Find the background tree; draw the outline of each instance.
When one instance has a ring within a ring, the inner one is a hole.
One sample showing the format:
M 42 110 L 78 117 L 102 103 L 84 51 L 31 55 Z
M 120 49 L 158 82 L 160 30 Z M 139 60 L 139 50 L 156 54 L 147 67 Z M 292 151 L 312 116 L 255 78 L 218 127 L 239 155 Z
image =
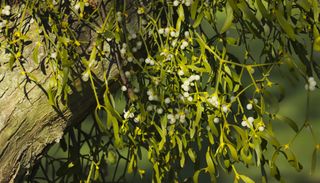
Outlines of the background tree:
M 128 173 L 135 172 L 143 176 L 144 172 L 138 165 L 142 149 L 146 149 L 153 169 L 154 182 L 181 181 L 198 181 L 199 173 L 208 173 L 214 183 L 221 170 L 234 174 L 234 181 L 253 182 L 250 178 L 237 170 L 237 164 L 261 168 L 262 181 L 267 182 L 266 169 L 270 169 L 270 175 L 278 180 L 282 180 L 277 164 L 278 156 L 283 155 L 298 172 L 302 168 L 290 146 L 305 127 L 311 129 L 315 146 L 313 156 L 314 161 L 320 148 L 307 115 L 304 124 L 300 127 L 290 118 L 278 114 L 278 103 L 284 97 L 281 86 L 271 77 L 277 72 L 284 72 L 292 79 L 304 78 L 307 95 L 317 89 L 316 78 L 320 76 L 320 68 L 317 61 L 320 48 L 319 23 L 319 5 L 317 0 L 281 1 L 256 0 L 252 1 L 220 0 L 215 1 L 193 0 L 174 1 L 158 0 L 151 1 L 107 0 L 24 0 L 20 1 L 1 1 L 0 34 L 1 45 L 0 80 L 0 182 L 14 181 L 32 167 L 47 145 L 60 140 L 66 127 L 71 124 L 80 123 L 90 112 L 94 115 L 95 124 L 87 136 L 79 127 L 78 136 L 72 130 L 68 132 L 70 138 L 68 144 L 63 137 L 60 144 L 70 155 L 66 164 L 60 164 L 61 180 L 72 181 L 105 181 L 105 168 L 117 158 L 127 161 L 125 168 Z M 286 145 L 279 142 L 273 132 L 276 120 L 286 122 L 297 134 Z M 90 156 L 83 158 L 79 152 L 84 141 L 90 146 Z M 193 175 L 182 175 L 187 163 L 193 166 Z M 114 95 L 122 95 L 122 102 L 116 102 Z M 118 152 L 124 149 L 128 150 L 126 156 Z M 83 166 L 85 161 L 90 166 Z

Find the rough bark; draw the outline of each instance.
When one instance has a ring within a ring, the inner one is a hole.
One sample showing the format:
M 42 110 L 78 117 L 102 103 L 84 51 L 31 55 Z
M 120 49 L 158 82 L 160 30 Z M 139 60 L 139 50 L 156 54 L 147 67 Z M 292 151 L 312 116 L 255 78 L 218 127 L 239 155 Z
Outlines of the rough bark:
M 24 89 L 20 86 L 14 86 L 10 80 L 15 77 L 14 72 L 7 75 L 0 84 L 1 89 L 5 89 L 1 92 L 0 105 L 0 126 L 1 124 L 0 133 L 0 182 L 13 182 L 18 175 L 24 172 L 25 168 L 30 168 L 34 161 L 38 158 L 42 151 L 47 145 L 59 140 L 62 136 L 64 130 L 69 123 L 80 121 L 85 118 L 88 112 L 94 106 L 94 101 L 89 91 L 84 91 L 82 96 L 76 93 L 70 96 L 70 107 L 66 107 L 59 111 L 54 109 L 48 102 L 46 96 L 40 88 L 34 84 L 29 84 L 27 91 L 29 100 L 27 98 Z
M 41 157 L 41 154 L 45 147 L 60 140 L 66 127 L 75 122 L 81 122 L 95 105 L 95 99 L 89 86 L 83 87 L 80 92 L 75 90 L 69 97 L 69 103 L 64 106 L 60 104 L 59 110 L 48 103 L 48 98 L 43 90 L 47 88 L 50 72 L 45 75 L 39 69 L 35 69 L 36 67 L 31 60 L 27 59 L 26 70 L 31 73 L 37 78 L 41 78 L 41 83 L 42 89 L 33 82 L 26 83 L 26 77 L 22 75 L 20 69 L 15 69 L 11 71 L 2 68 L 0 71 L 0 182 L 15 182 L 19 176 L 23 174 L 27 170 L 32 167 L 35 161 Z M 38 38 L 37 35 L 32 35 L 32 31 L 29 31 L 30 35 L 28 35 L 34 42 L 26 48 L 23 54 L 24 58 L 30 58 L 32 54 L 33 49 Z M 0 69 L 3 62 L 3 58 L 0 58 Z

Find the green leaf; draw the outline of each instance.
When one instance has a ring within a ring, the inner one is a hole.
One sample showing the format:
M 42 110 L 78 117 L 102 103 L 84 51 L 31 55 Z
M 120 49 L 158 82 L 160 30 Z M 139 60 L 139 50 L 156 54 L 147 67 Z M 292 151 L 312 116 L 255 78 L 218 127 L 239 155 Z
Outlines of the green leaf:
M 204 16 L 204 13 L 202 12 L 200 13 L 199 13 L 197 17 L 192 26 L 194 27 L 192 28 L 197 28 L 201 23 Z
M 162 150 L 166 141 L 166 136 L 167 132 L 166 128 L 160 128 L 158 125 L 154 124 L 154 125 L 161 137 L 161 140 L 158 145 L 160 151 Z
M 182 143 L 179 137 L 178 136 L 174 136 L 176 137 L 176 141 L 178 145 L 179 154 L 180 153 L 184 153 L 181 151 L 183 151 L 182 147 Z
M 202 169 L 195 171 L 195 172 L 193 176 L 193 181 L 194 183 L 198 183 L 198 179 L 199 175 L 203 169 Z
M 195 19 L 198 8 L 199 0 L 194 0 L 194 1 L 191 6 L 191 18 L 194 20 Z
M 153 167 L 154 173 L 154 177 L 157 183 L 161 183 L 161 180 L 159 170 L 158 162 L 155 162 Z
M 296 157 L 293 152 L 289 149 L 287 149 L 284 151 L 283 152 L 285 155 L 287 160 L 293 168 L 294 167 L 297 171 L 301 171 L 302 169 L 302 165 L 297 161 Z
M 245 163 L 250 164 L 252 163 L 252 154 L 248 149 L 248 147 L 244 147 L 240 150 L 240 154 L 241 158 Z
M 192 125 L 190 129 L 190 139 L 194 139 L 193 138 L 195 134 L 195 125 Z
M 290 39 L 294 40 L 296 39 L 296 35 L 295 35 L 293 27 L 289 22 L 290 21 L 286 20 L 282 13 L 278 10 L 275 10 L 275 13 L 277 20 L 281 27 L 288 36 Z
M 319 9 L 318 0 L 312 0 L 312 9 L 314 16 L 314 20 L 316 23 L 317 25 L 319 21 L 319 13 L 320 15 Z
M 320 52 L 320 36 L 318 37 L 314 40 L 313 49 L 318 52 Z
M 304 0 L 297 0 L 296 4 L 303 8 L 305 11 L 309 12 L 310 11 L 311 5 L 308 1 Z
M 107 131 L 105 126 L 101 120 L 98 113 L 99 111 L 97 108 L 94 112 L 94 116 L 93 116 L 96 121 L 98 125 L 98 126 L 102 132 L 106 132 Z M 111 128 L 111 124 L 110 122 L 110 126 Z
M 293 120 L 288 117 L 278 114 L 277 113 L 276 117 L 279 121 L 287 123 L 297 134 L 299 132 L 299 128 L 297 124 Z
M 180 20 L 181 18 L 182 23 L 185 19 L 184 11 L 183 7 L 183 4 L 181 3 L 178 8 L 177 11 L 179 18 Z
M 199 100 L 196 105 L 197 111 L 196 112 L 195 123 L 195 127 L 198 127 L 199 125 L 200 120 L 202 115 L 203 107 L 202 108 L 201 103 Z
M 209 173 L 211 178 L 211 182 L 214 182 L 215 178 L 215 166 L 210 154 L 210 147 L 208 147 L 206 154 L 206 158 L 207 168 L 206 168 Z
M 167 164 L 170 160 L 171 155 L 170 152 L 168 152 L 165 157 L 165 161 Z
M 209 115 L 208 118 L 208 123 L 210 128 L 210 132 L 215 136 L 218 137 L 219 135 L 218 131 L 213 121 L 214 121 L 215 115 Z
M 262 131 L 264 132 L 258 132 L 259 137 L 260 136 L 276 147 L 280 147 L 280 144 L 278 140 L 271 134 L 267 131 Z
M 235 14 L 239 16 L 240 15 L 240 11 L 238 7 L 236 2 L 234 1 L 236 0 L 228 0 L 228 2 L 233 9 L 233 10 L 235 13 Z
M 238 161 L 238 155 L 237 150 L 233 147 L 234 146 L 228 143 L 225 145 L 227 145 L 231 154 L 232 158 L 236 161 Z
M 188 150 L 188 154 L 192 162 L 195 163 L 196 159 L 196 156 L 194 152 L 190 147 Z
M 239 175 L 242 180 L 246 183 L 255 183 L 252 179 L 244 175 Z
M 261 33 L 263 30 L 263 29 L 262 25 L 261 25 L 259 20 L 257 19 L 255 15 L 251 10 L 245 1 L 240 1 L 242 2 L 238 3 L 238 8 L 242 11 L 245 16 L 245 19 L 248 19 L 248 23 L 249 22 L 255 23 L 254 24 L 259 30 Z M 254 29 L 253 26 L 252 29 Z
M 183 6 L 184 5 L 180 4 L 177 10 L 177 12 L 179 17 L 176 24 L 176 29 L 179 33 L 180 32 L 181 22 L 184 22 L 185 18 Z
M 256 0 L 257 5 L 259 10 L 264 18 L 269 18 L 269 15 L 265 7 L 261 1 L 262 0 Z
M 185 157 L 184 153 L 180 153 L 180 167 L 183 168 L 185 164 Z
M 232 7 L 231 7 L 229 2 L 227 2 L 226 5 L 226 18 L 222 27 L 220 31 L 220 35 L 221 34 L 225 32 L 231 27 L 233 19 L 234 18 L 233 11 Z
M 318 150 L 319 149 L 315 148 L 312 154 L 311 169 L 311 174 L 314 175 L 316 169 L 317 159 L 317 154 Z
M 320 34 L 318 29 L 316 25 L 313 25 L 313 35 L 314 39 L 318 39 L 316 38 L 320 37 Z
M 128 164 L 128 170 L 127 171 L 129 174 L 133 172 L 134 167 L 135 157 L 136 156 L 132 155 Z
M 122 147 L 122 139 L 120 137 L 119 131 L 119 127 L 117 119 L 112 115 L 111 116 L 111 112 L 109 111 L 107 111 L 107 121 L 109 121 L 109 119 L 112 124 L 114 136 L 115 140 L 114 138 L 114 143 L 115 147 L 120 148 Z
M 208 137 L 210 144 L 214 145 L 212 144 L 214 144 L 214 138 L 211 132 L 208 132 Z
M 253 141 L 254 149 L 256 153 L 256 162 L 257 166 L 260 166 L 262 155 L 261 146 L 261 139 L 259 138 L 254 138 Z
M 278 181 L 282 179 L 281 178 L 280 172 L 277 166 L 275 165 L 277 164 L 272 163 L 270 166 L 270 175 L 278 180 Z
M 48 101 L 51 106 L 55 106 L 56 104 L 54 99 L 55 97 L 53 96 L 55 96 L 53 91 L 52 88 L 48 88 L 46 92 L 47 92 L 48 100 Z

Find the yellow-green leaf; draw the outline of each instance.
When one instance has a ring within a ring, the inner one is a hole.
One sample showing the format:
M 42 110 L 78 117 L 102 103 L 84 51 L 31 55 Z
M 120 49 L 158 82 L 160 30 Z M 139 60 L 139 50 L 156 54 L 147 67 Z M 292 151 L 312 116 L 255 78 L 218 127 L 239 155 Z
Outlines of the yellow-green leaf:
M 235 161 L 238 161 L 238 155 L 237 150 L 233 147 L 234 146 L 228 143 L 226 144 L 229 149 L 230 152 L 232 157 Z
M 320 36 L 318 37 L 314 40 L 313 49 L 316 51 L 320 52 Z
M 232 7 L 231 7 L 229 2 L 227 2 L 226 7 L 226 18 L 222 27 L 220 31 L 221 34 L 225 32 L 231 27 L 233 19 L 234 18 L 233 11 Z
M 200 0 L 194 0 L 194 1 L 191 6 L 191 18 L 194 19 L 195 19 L 196 14 L 197 12 L 199 1 Z
M 206 168 L 210 175 L 212 183 L 215 179 L 215 166 L 210 154 L 210 147 L 208 147 L 206 154 L 206 158 L 207 168 Z
M 198 15 L 192 26 L 194 27 L 192 28 L 197 28 L 201 23 L 204 16 L 204 13 L 202 12 L 199 14 Z
M 293 27 L 289 22 L 290 21 L 286 20 L 282 13 L 278 10 L 275 10 L 275 13 L 277 20 L 279 23 L 281 27 L 288 36 L 290 39 L 294 40 L 296 39 L 296 35 L 295 35 Z
M 188 154 L 192 162 L 195 163 L 196 159 L 196 156 L 194 152 L 190 147 L 188 150 Z
M 317 162 L 317 158 L 318 150 L 319 149 L 315 148 L 312 154 L 311 170 L 311 172 L 312 176 L 315 172 Z
M 242 180 L 246 183 L 255 183 L 252 179 L 244 175 L 239 175 Z

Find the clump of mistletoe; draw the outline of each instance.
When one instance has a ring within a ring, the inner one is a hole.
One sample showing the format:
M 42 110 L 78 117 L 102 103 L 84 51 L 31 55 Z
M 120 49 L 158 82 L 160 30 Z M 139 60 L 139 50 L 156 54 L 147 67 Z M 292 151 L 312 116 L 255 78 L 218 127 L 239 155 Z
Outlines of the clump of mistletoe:
M 3 32 L 4 42 L 0 45 L 6 49 L 9 58 L 6 64 L 9 68 L 20 67 L 28 79 L 38 82 L 39 78 L 34 78 L 24 69 L 25 61 L 21 55 L 24 46 L 29 40 L 23 34 L 33 25 L 41 37 L 34 51 L 34 65 L 52 71 L 50 83 L 46 88 L 49 101 L 53 106 L 57 106 L 57 100 L 67 100 L 75 77 L 81 75 L 82 81 L 91 85 L 97 102 L 95 117 L 101 131 L 111 137 L 115 149 L 129 149 L 127 169 L 129 173 L 134 171 L 143 175 L 144 171 L 138 167 L 139 154 L 142 147 L 148 151 L 148 158 L 153 166 L 153 179 L 157 182 L 190 179 L 197 183 L 199 174 L 205 172 L 210 174 L 211 180 L 215 182 L 220 170 L 234 173 L 235 181 L 253 182 L 250 178 L 237 171 L 237 164 L 260 167 L 263 181 L 267 181 L 266 166 L 270 167 L 270 174 L 278 180 L 282 179 L 276 164 L 278 155 L 283 154 L 290 164 L 299 171 L 302 167 L 290 148 L 296 136 L 307 126 L 308 120 L 301 128 L 290 118 L 278 114 L 278 103 L 281 99 L 274 94 L 271 89 L 280 88 L 278 83 L 272 81 L 271 77 L 277 69 L 284 70 L 288 68 L 292 74 L 305 79 L 307 93 L 318 89 L 315 76 L 320 77 L 320 68 L 314 57 L 315 53 L 320 51 L 319 20 L 319 1 L 267 1 L 263 0 L 247 1 L 223 0 L 214 1 L 194 0 L 141 0 L 137 1 L 123 0 L 36 0 L 18 2 L 21 6 L 13 8 L 5 3 L 1 7 L 0 32 Z M 289 143 L 281 144 L 274 135 L 272 124 L 276 119 L 285 122 L 297 133 Z M 120 109 L 114 101 L 110 86 L 109 72 L 115 67 L 119 76 L 115 82 L 126 99 L 126 106 Z M 194 164 L 194 174 L 189 177 L 181 177 L 180 173 L 190 161 Z M 38 48 L 44 48 L 44 55 L 38 55 Z M 271 158 L 266 155 L 266 150 L 273 152 Z M 251 40 L 260 42 L 259 49 Z M 106 120 L 101 117 L 101 112 L 106 113 Z M 103 77 L 97 77 L 103 70 Z M 320 149 L 316 145 L 315 152 Z

